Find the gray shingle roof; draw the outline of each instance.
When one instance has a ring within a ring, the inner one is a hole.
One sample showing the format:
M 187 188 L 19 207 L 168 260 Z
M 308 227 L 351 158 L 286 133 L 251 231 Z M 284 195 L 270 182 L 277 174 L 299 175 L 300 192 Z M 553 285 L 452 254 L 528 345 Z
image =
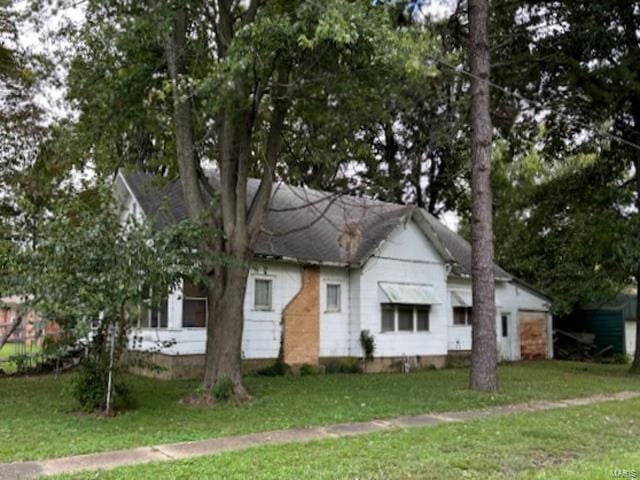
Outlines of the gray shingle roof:
M 359 197 L 347 196 L 281 184 L 276 184 L 273 190 L 270 211 L 256 246 L 256 256 L 295 259 L 301 261 L 335 264 L 359 264 L 366 260 L 393 230 L 410 216 L 413 207 L 391 204 Z M 142 173 L 125 173 L 124 177 L 146 215 L 153 218 L 161 226 L 188 218 L 179 179 L 164 184 L 153 176 Z M 248 195 L 252 198 L 260 181 L 251 178 L 248 185 Z M 212 186 L 216 187 L 217 179 L 212 179 Z
M 470 244 L 423 209 L 378 201 L 366 198 L 335 194 L 277 183 L 273 190 L 271 205 L 267 220 L 256 246 L 256 255 L 264 257 L 289 258 L 301 261 L 334 264 L 362 264 L 391 233 L 395 228 L 410 218 L 414 220 L 446 261 L 453 264 L 453 274 L 469 275 L 471 271 Z M 181 184 L 178 179 L 165 183 L 148 173 L 122 173 L 127 183 L 147 216 L 154 217 L 161 226 L 187 218 Z M 248 186 L 248 194 L 251 198 L 258 187 L 258 180 L 251 179 Z M 507 272 L 495 265 L 495 276 L 502 278 L 512 278 Z M 217 179 L 211 178 L 212 186 L 216 187 Z
M 419 225 L 423 222 L 422 228 L 436 246 L 438 248 L 437 244 L 446 251 L 454 262 L 453 273 L 466 276 L 471 275 L 471 246 L 465 239 L 442 223 L 435 217 L 422 208 L 418 212 L 419 218 L 413 217 Z M 494 274 L 496 278 L 507 279 L 512 279 L 511 275 L 494 263 Z M 429 233 L 425 227 L 429 227 L 434 238 Z

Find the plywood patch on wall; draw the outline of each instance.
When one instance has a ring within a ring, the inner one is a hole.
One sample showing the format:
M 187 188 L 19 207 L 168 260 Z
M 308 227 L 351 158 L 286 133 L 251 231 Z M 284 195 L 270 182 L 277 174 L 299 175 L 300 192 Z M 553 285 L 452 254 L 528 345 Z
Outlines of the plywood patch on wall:
M 294 366 L 307 363 L 313 365 L 319 365 L 320 319 L 320 268 L 313 266 L 306 266 L 303 272 L 302 288 L 283 311 L 284 359 L 285 363 Z

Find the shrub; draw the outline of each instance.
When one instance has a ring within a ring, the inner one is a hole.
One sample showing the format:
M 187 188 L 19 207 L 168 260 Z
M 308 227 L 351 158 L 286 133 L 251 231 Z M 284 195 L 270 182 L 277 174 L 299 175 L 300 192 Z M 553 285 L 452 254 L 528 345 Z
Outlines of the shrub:
M 631 359 L 629 355 L 627 354 L 617 354 L 613 356 L 613 362 L 626 365 L 631 363 Z
M 317 375 L 319 370 L 315 367 L 307 363 L 304 363 L 300 368 L 300 372 L 299 372 L 301 376 L 306 376 Z
M 28 354 L 23 354 L 19 354 L 13 355 L 8 358 L 9 362 L 14 364 L 16 368 L 16 374 L 25 374 L 30 370 L 31 366 L 31 356 Z
M 375 340 L 373 336 L 370 331 L 365 329 L 361 331 L 360 338 L 360 343 L 364 353 L 364 357 L 367 361 L 372 359 L 375 351 Z
M 260 376 L 267 376 L 272 377 L 279 376 L 283 376 L 291 372 L 290 366 L 284 362 L 284 337 L 285 336 L 281 335 L 280 342 L 278 357 L 274 364 L 268 367 L 263 368 L 255 372 Z
M 217 401 L 222 402 L 227 402 L 232 396 L 234 391 L 234 387 L 233 383 L 231 379 L 227 377 L 222 377 L 216 384 L 213 389 L 213 394 Z
M 353 374 L 362 373 L 362 367 L 359 361 L 352 359 L 348 359 L 344 360 L 335 360 L 327 363 L 325 371 L 328 374 Z
M 86 363 L 81 366 L 72 380 L 70 387 L 71 394 L 83 410 L 89 412 L 105 410 L 108 384 L 100 370 L 95 363 Z M 114 407 L 123 406 L 131 402 L 131 393 L 129 387 L 123 382 L 114 379 L 112 391 L 112 404 Z
M 256 375 L 263 376 L 271 377 L 282 376 L 286 375 L 290 371 L 290 367 L 283 361 L 277 360 L 274 364 L 256 371 Z

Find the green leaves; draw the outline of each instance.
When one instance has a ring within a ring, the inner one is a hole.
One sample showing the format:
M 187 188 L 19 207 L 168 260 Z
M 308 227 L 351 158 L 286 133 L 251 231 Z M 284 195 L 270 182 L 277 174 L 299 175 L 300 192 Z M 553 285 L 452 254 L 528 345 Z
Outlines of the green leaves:
M 154 230 L 147 224 L 130 219 L 122 226 L 115 212 L 110 192 L 105 185 L 93 191 L 93 197 L 90 202 L 77 195 L 60 200 L 39 228 L 38 242 L 34 245 L 23 245 L 10 257 L 7 275 L 2 279 L 6 290 L 32 296 L 32 306 L 50 319 L 71 330 L 101 318 L 108 323 L 115 323 L 119 318 L 119 307 L 123 303 L 130 312 L 135 312 L 147 298 L 149 289 L 171 290 L 183 276 L 190 276 L 197 265 L 195 248 L 198 230 L 187 222 L 161 230 Z

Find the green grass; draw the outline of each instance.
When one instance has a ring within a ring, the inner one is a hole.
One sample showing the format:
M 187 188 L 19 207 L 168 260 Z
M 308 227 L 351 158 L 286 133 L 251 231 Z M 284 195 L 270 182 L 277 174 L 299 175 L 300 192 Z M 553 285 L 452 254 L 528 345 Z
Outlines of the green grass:
M 13 343 L 6 343 L 0 350 L 0 369 L 4 370 L 7 373 L 14 373 L 16 369 L 15 363 L 8 360 L 11 356 L 22 354 L 20 353 L 34 354 L 40 351 L 40 348 L 36 346 L 22 347 L 24 346 Z
M 136 377 L 130 379 L 137 406 L 119 416 L 108 419 L 76 413 L 76 407 L 65 391 L 69 376 L 56 377 L 0 378 L 0 438 L 8 440 L 0 442 L 0 461 L 39 459 L 99 451 L 277 429 L 381 418 L 405 414 L 458 410 L 537 399 L 556 399 L 582 396 L 595 393 L 640 389 L 640 378 L 626 375 L 626 366 L 596 365 L 548 361 L 500 366 L 501 392 L 493 395 L 467 391 L 468 373 L 466 369 L 428 370 L 408 374 L 340 375 L 265 378 L 249 377 L 245 381 L 257 399 L 243 407 L 219 406 L 214 408 L 194 407 L 178 404 L 179 399 L 196 388 L 197 381 L 162 381 Z
M 94 472 L 56 478 L 117 480 L 136 479 L 299 479 L 325 479 L 346 478 L 385 479 L 408 478 L 433 479 L 463 478 L 486 479 L 611 479 L 615 469 L 635 470 L 640 476 L 640 399 L 550 411 L 521 414 L 456 424 L 446 424 L 435 427 L 371 434 L 359 437 L 325 440 L 308 443 L 258 447 L 242 451 L 167 463 L 157 463 L 121 468 L 108 472 Z
M 0 357 L 9 357 L 16 354 L 17 350 L 17 348 L 16 344 L 12 343 L 6 343 L 0 350 Z

